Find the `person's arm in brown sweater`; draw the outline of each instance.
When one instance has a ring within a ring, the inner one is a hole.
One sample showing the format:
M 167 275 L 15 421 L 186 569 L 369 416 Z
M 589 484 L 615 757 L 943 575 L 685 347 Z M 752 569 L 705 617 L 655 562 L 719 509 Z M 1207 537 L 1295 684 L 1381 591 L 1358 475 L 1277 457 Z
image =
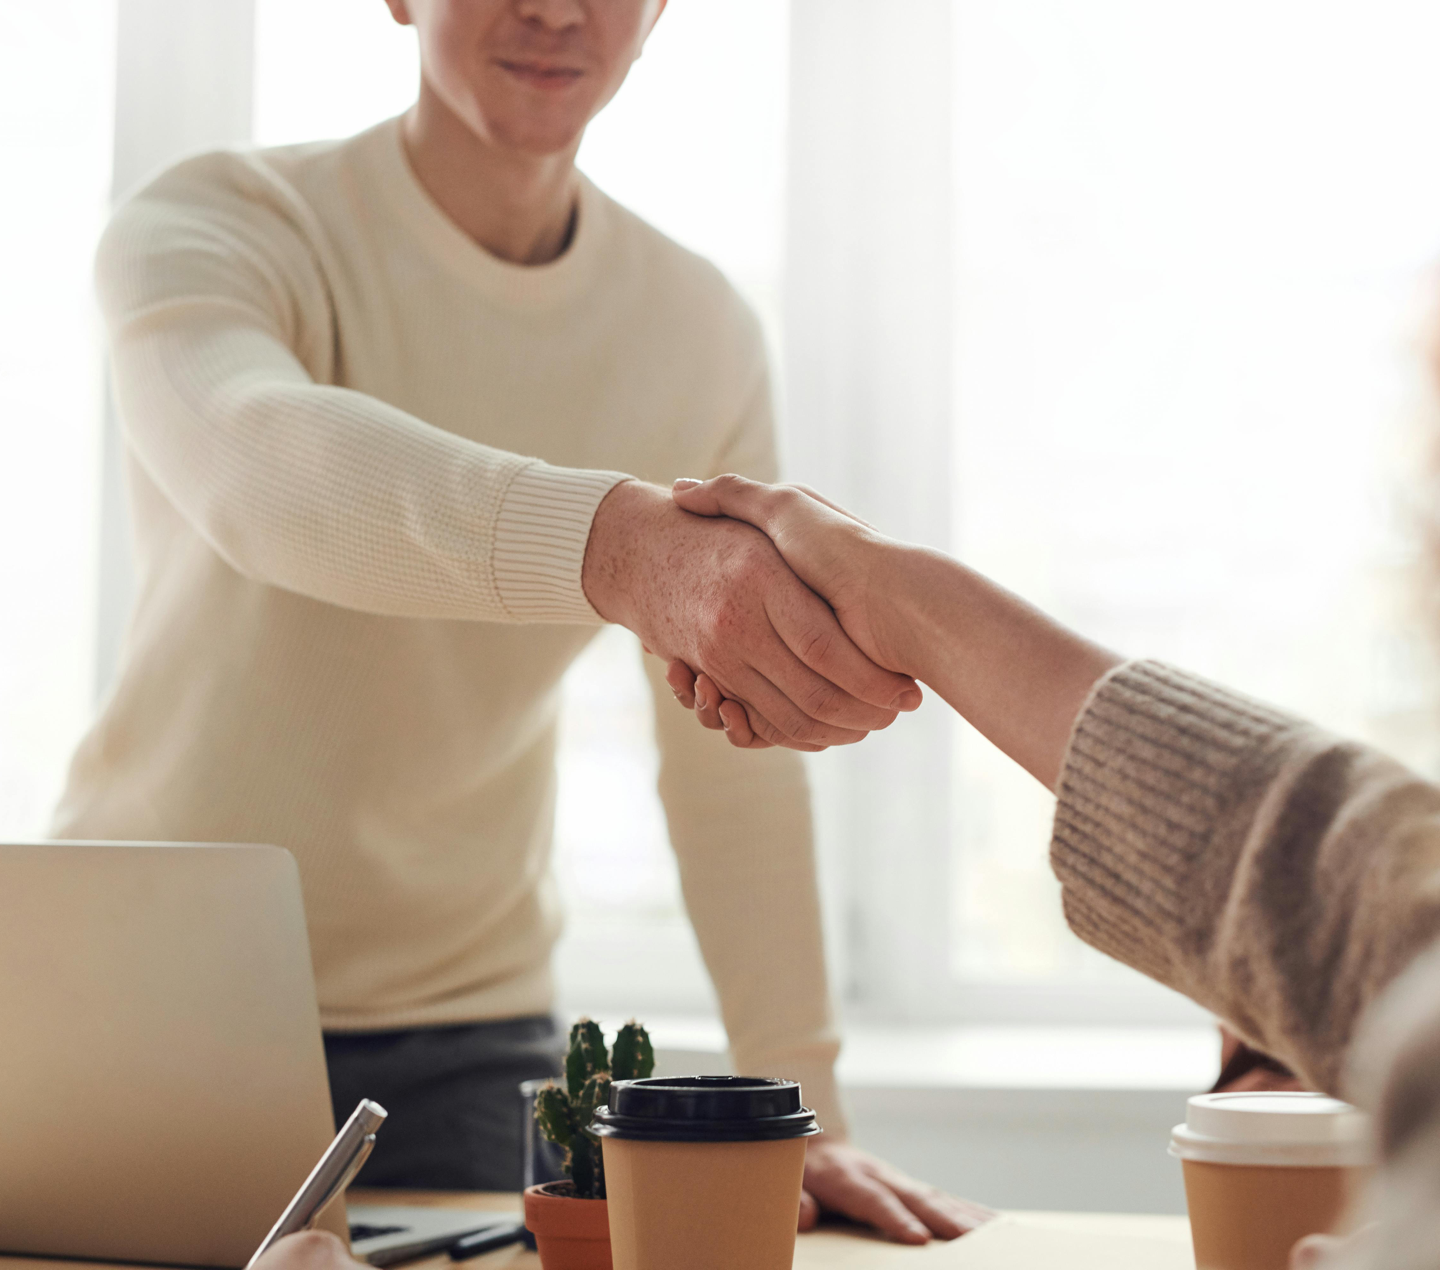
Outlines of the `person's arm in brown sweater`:
M 1374 750 L 1339 739 L 1314 726 L 1184 673 L 1150 662 L 1124 664 L 1100 682 L 1078 717 L 1060 775 L 1051 860 L 1062 883 L 1067 920 L 1083 939 L 1204 1004 L 1257 1044 L 1284 1059 L 1314 1087 L 1341 1092 L 1349 1047 L 1360 1018 L 1384 988 L 1440 933 L 1440 790 Z

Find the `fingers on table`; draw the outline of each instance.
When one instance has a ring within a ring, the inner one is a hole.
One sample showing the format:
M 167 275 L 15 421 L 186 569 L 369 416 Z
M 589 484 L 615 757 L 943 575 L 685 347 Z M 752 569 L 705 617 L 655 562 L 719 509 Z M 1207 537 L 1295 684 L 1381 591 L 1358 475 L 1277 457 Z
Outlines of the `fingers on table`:
M 837 1210 L 850 1218 L 870 1224 L 891 1239 L 905 1244 L 922 1244 L 930 1241 L 931 1229 L 914 1214 L 893 1190 L 868 1173 L 846 1168 L 833 1177 L 823 1197 L 826 1207 Z
M 812 1195 L 807 1191 L 802 1190 L 797 1228 L 801 1232 L 807 1232 L 815 1229 L 819 1221 L 820 1211 L 818 1203 Z
M 947 1240 L 957 1238 L 994 1219 L 998 1214 L 982 1205 L 953 1197 L 938 1189 L 915 1181 L 902 1175 L 886 1176 L 885 1183 L 911 1213 L 923 1223 L 934 1236 Z

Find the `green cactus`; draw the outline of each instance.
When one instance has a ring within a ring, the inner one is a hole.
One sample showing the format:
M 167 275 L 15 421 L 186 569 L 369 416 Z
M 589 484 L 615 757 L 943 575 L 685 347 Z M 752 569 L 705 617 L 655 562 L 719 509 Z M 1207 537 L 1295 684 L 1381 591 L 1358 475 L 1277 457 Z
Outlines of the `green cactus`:
M 609 1072 L 609 1059 L 600 1025 L 587 1018 L 582 1018 L 573 1025 L 570 1035 L 570 1045 L 566 1063 L 567 1090 L 571 1099 L 577 1099 L 586 1081 L 597 1072 Z
M 647 1078 L 654 1068 L 654 1049 L 646 1030 L 633 1020 L 622 1027 L 616 1037 L 613 1058 L 607 1050 L 599 1024 L 583 1018 L 572 1027 L 565 1068 L 566 1085 L 553 1083 L 539 1092 L 534 1113 L 544 1137 L 564 1149 L 564 1169 L 571 1179 L 578 1198 L 606 1198 L 601 1145 L 589 1128 L 596 1109 L 608 1102 L 611 1080 Z
M 654 1066 L 654 1053 L 652 1044 L 647 1032 L 641 1025 L 632 1020 L 624 1025 L 616 1035 L 611 1065 L 613 1078 L 617 1080 L 641 1079 L 650 1076 Z

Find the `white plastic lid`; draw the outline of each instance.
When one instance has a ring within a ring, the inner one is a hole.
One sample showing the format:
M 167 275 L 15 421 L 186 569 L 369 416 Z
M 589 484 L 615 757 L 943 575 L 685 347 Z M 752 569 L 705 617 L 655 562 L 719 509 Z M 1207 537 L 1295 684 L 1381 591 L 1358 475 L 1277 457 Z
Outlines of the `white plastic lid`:
M 1187 1122 L 1173 1129 L 1169 1153 L 1182 1159 L 1222 1164 L 1315 1167 L 1365 1167 L 1371 1159 L 1369 1118 L 1349 1104 L 1319 1093 L 1267 1092 L 1201 1094 L 1188 1099 Z

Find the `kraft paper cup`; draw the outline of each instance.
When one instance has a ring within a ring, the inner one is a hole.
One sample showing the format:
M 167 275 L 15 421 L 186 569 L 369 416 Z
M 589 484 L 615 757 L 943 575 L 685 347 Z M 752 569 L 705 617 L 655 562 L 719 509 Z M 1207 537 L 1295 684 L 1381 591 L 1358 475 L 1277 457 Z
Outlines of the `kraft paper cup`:
M 819 1132 L 813 1113 L 802 1106 L 796 1082 L 729 1077 L 688 1077 L 619 1082 L 612 1087 L 609 1106 L 598 1110 L 592 1128 L 602 1138 L 614 1270 L 792 1270 L 807 1138 Z
M 1321 1094 L 1289 1091 L 1197 1095 L 1188 1100 L 1186 1123 L 1173 1128 L 1170 1153 L 1182 1160 L 1197 1270 L 1288 1270 L 1290 1249 L 1302 1236 L 1339 1230 L 1351 1196 L 1370 1159 L 1369 1119 L 1350 1105 Z

